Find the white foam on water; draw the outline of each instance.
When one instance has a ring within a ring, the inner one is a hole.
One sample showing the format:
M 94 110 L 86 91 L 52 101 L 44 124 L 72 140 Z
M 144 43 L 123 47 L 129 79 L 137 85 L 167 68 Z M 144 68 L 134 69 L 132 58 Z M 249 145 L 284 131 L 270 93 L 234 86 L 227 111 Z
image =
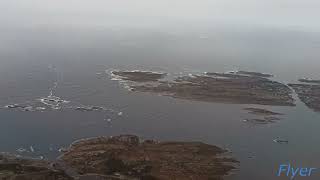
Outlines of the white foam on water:
M 24 148 L 20 148 L 16 150 L 19 154 L 20 153 L 28 152 L 28 150 Z
M 42 111 L 47 109 L 44 107 L 37 107 L 34 109 Z
M 34 146 L 30 146 L 30 150 L 33 154 L 35 152 L 34 148 L 32 147 Z
M 64 147 L 60 147 L 58 150 L 58 152 L 62 153 L 67 151 L 68 150 Z

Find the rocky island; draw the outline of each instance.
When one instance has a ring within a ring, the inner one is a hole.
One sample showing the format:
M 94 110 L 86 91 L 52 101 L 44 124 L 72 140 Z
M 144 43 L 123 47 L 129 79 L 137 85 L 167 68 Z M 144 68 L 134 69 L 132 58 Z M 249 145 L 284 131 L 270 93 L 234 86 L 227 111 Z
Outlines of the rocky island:
M 299 82 L 308 83 L 313 83 L 320 84 L 320 80 L 316 80 L 308 78 L 303 78 L 298 80 Z
M 203 180 L 221 180 L 233 170 L 237 167 L 239 162 L 232 158 L 227 151 L 216 146 L 206 144 L 199 142 L 161 142 L 153 140 L 142 140 L 138 137 L 133 135 L 121 135 L 113 137 L 99 137 L 81 140 L 74 142 L 62 156 L 56 161 L 52 162 L 41 160 L 29 160 L 17 158 L 12 158 L 8 156 L 0 156 L 0 178 L 11 180 L 40 180 L 44 179 L 49 180 L 54 179 L 65 180 L 84 179 L 113 180 L 167 180 L 171 179 L 182 180 L 192 179 Z
M 255 104 L 266 105 L 289 106 L 294 106 L 294 100 L 291 95 L 292 91 L 289 87 L 279 82 L 265 78 L 266 74 L 255 73 L 253 72 L 231 73 L 207 73 L 198 75 L 180 76 L 171 81 L 161 79 L 167 74 L 158 74 L 156 75 L 152 72 L 129 73 L 132 71 L 113 71 L 112 75 L 122 75 L 120 77 L 122 81 L 127 81 L 126 86 L 129 86 L 131 91 L 146 92 L 169 96 L 176 98 L 210 102 L 234 103 L 237 104 Z M 140 80 L 152 80 L 152 83 Z
M 264 78 L 268 78 L 273 77 L 273 75 L 264 73 L 257 72 L 245 71 L 238 71 L 234 73 L 239 74 L 246 75 L 260 77 Z
M 143 82 L 156 81 L 163 78 L 166 74 L 164 73 L 153 72 L 145 71 L 111 71 L 112 75 L 120 77 L 122 80 L 126 80 L 138 82 Z
M 306 106 L 315 111 L 320 112 L 320 84 L 289 84 L 289 86 L 293 88 L 298 95 L 299 98 Z
M 283 114 L 276 112 L 271 111 L 269 110 L 258 108 L 244 108 L 244 110 L 249 111 L 250 114 L 252 114 L 264 116 L 280 115 L 284 115 Z
M 248 122 L 248 123 L 256 125 L 261 124 L 261 125 L 266 124 L 275 123 L 275 122 L 280 120 L 280 118 L 274 117 L 264 117 L 262 118 L 248 118 L 243 120 L 244 122 Z
M 267 124 L 274 123 L 280 120 L 279 116 L 283 115 L 283 114 L 276 112 L 271 111 L 266 109 L 256 108 L 244 108 L 244 110 L 248 111 L 249 114 L 252 114 L 258 116 L 258 118 L 247 118 L 242 121 L 247 122 L 253 124 Z

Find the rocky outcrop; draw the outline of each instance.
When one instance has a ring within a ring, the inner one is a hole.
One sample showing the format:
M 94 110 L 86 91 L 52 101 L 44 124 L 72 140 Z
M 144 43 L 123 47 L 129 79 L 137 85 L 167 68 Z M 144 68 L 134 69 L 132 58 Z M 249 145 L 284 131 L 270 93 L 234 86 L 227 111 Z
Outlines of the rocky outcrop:
M 2 154 L 1 156 L 0 154 L 0 179 L 3 180 L 73 180 L 73 178 L 67 175 L 64 171 L 55 169 L 51 167 L 51 163 L 43 160 L 29 159 L 22 159 L 15 156 L 6 154 Z
M 298 95 L 298 96 L 300 99 L 306 106 L 315 111 L 320 112 L 320 85 L 314 84 L 289 84 L 289 86 L 293 88 Z
M 276 112 L 271 111 L 266 109 L 256 108 L 244 108 L 244 110 L 249 111 L 250 114 L 253 114 L 263 116 L 270 116 L 279 115 L 283 115 L 283 114 Z
M 150 140 L 143 141 L 136 136 L 128 135 L 109 137 L 101 137 L 83 140 L 73 143 L 69 149 L 61 158 L 67 165 L 73 168 L 83 175 L 90 174 L 97 174 L 120 179 L 157 179 L 161 180 L 172 179 L 180 180 L 193 179 L 201 180 L 214 179 L 220 179 L 234 169 L 237 161 L 229 157 L 224 156 L 226 151 L 218 147 L 198 142 L 161 142 Z
M 124 80 L 126 80 L 138 82 L 147 82 L 158 81 L 158 80 L 163 78 L 166 74 L 165 73 L 161 73 L 145 71 L 114 71 L 112 72 L 111 72 L 113 76 L 116 76 Z
M 216 102 L 240 104 L 254 104 L 265 105 L 288 106 L 294 106 L 294 100 L 291 95 L 292 91 L 289 87 L 279 82 L 268 79 L 271 75 L 259 73 L 241 71 L 241 74 L 237 73 L 206 73 L 202 75 L 193 75 L 176 77 L 173 81 L 161 80 L 158 79 L 166 74 L 156 74 L 152 72 L 144 72 L 119 71 L 111 73 L 118 75 L 122 83 L 127 82 L 124 87 L 129 87 L 130 91 L 147 92 L 184 99 L 211 102 Z
M 226 151 L 218 147 L 198 142 L 160 142 L 152 140 L 142 140 L 138 137 L 133 135 L 121 135 L 113 137 L 99 137 L 81 140 L 74 142 L 62 156 L 55 161 L 51 162 L 43 160 L 31 159 L 24 159 L 11 155 L 6 154 L 0 156 L 0 179 L 3 180 L 169 180 L 173 179 L 178 180 L 186 180 L 190 179 L 205 180 L 221 180 L 224 176 L 229 174 L 239 163 L 228 155 Z

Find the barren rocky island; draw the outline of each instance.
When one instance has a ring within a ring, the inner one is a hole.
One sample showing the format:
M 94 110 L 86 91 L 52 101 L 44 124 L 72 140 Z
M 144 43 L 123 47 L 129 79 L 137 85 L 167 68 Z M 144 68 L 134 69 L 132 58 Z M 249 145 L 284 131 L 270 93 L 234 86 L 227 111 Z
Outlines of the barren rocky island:
M 184 180 L 188 179 L 207 180 L 219 180 L 230 173 L 239 164 L 236 160 L 230 157 L 230 155 L 227 151 L 216 146 L 206 144 L 199 142 L 161 142 L 153 140 L 143 140 L 136 136 L 132 135 L 122 135 L 113 137 L 99 137 L 80 140 L 73 143 L 69 148 L 57 161 L 51 162 L 43 160 L 27 159 L 23 159 L 7 155 L 2 155 L 0 161 L 0 179 L 18 180 L 23 179 L 31 180 L 46 179 L 46 180 L 57 179 L 64 180 L 83 179 L 118 180 L 116 179 L 129 180 L 147 179 L 150 180 L 162 180 L 171 179 Z
M 254 104 L 265 105 L 288 106 L 294 106 L 294 100 L 291 95 L 292 91 L 287 85 L 269 79 L 272 75 L 254 72 L 241 71 L 233 73 L 206 73 L 198 75 L 179 76 L 172 81 L 162 79 L 166 74 L 162 74 L 144 71 L 139 72 L 121 71 L 115 71 L 111 74 L 126 82 L 132 91 L 155 93 L 176 98 L 193 100 L 211 102 L 217 102 L 241 104 Z
M 293 88 L 298 95 L 298 96 L 300 99 L 306 106 L 315 111 L 320 112 L 320 84 L 289 84 L 289 86 Z

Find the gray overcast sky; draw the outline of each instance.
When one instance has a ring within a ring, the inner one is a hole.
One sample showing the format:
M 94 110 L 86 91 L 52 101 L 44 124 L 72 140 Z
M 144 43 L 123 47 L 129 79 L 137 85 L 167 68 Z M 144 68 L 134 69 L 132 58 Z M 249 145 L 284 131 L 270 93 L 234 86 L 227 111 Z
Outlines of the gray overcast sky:
M 222 24 L 240 25 L 282 27 L 295 27 L 302 29 L 316 31 L 320 30 L 320 24 L 318 20 L 320 16 L 320 0 L 0 0 L 0 19 L 3 24 L 14 24 L 19 25 L 34 24 L 61 25 L 72 24 L 91 25 L 126 24 L 142 22 L 146 24 L 156 21 L 164 23 L 171 21 L 173 22 L 200 23 L 206 25 L 224 23 Z

